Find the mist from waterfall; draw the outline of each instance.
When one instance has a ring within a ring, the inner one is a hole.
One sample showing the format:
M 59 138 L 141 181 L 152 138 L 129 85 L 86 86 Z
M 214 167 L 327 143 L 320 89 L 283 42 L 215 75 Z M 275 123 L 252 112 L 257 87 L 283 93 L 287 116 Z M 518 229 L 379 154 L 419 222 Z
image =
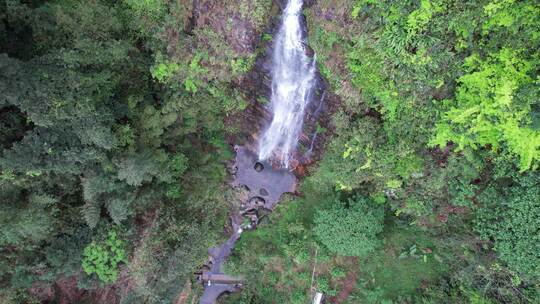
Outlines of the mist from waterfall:
M 303 0 L 289 0 L 282 17 L 282 21 L 278 34 L 275 39 L 273 53 L 271 99 L 271 108 L 273 116 L 270 126 L 266 129 L 259 142 L 258 155 L 260 160 L 271 159 L 283 167 L 287 167 L 295 151 L 302 128 L 305 109 L 310 100 L 315 84 L 315 59 L 307 56 L 305 48 L 306 40 L 303 34 L 301 21 L 303 4 Z

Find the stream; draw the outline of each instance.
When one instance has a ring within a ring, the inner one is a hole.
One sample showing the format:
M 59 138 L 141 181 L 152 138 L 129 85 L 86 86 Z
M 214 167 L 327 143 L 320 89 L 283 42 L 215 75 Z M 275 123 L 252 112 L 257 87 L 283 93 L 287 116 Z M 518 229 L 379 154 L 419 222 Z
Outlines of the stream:
M 304 4 L 302 0 L 289 0 L 283 11 L 279 29 L 274 39 L 271 74 L 272 79 L 271 90 L 271 104 L 269 109 L 272 114 L 272 120 L 262 134 L 256 146 L 258 151 L 251 151 L 248 147 L 235 146 L 236 160 L 234 167 L 234 186 L 245 186 L 249 191 L 248 199 L 231 216 L 232 235 L 220 246 L 209 249 L 209 258 L 208 267 L 199 277 L 205 287 L 203 295 L 200 300 L 200 304 L 214 304 L 222 293 L 238 291 L 241 287 L 243 278 L 234 278 L 223 274 L 223 265 L 244 230 L 255 229 L 258 223 L 260 210 L 272 210 L 279 200 L 283 193 L 295 193 L 297 179 L 290 168 L 290 162 L 295 158 L 299 137 L 302 131 L 306 108 L 313 97 L 316 84 L 316 75 L 315 58 L 307 55 L 307 38 L 302 11 Z

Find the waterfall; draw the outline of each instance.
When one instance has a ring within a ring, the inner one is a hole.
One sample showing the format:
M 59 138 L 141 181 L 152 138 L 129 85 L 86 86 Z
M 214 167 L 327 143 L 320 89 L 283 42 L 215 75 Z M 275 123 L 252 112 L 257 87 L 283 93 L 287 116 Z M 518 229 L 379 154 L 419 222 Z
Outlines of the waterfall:
M 315 59 L 307 56 L 305 51 L 306 39 L 303 34 L 301 21 L 303 0 L 289 0 L 283 13 L 282 22 L 275 40 L 272 59 L 273 63 L 272 67 L 271 108 L 273 116 L 270 124 L 263 134 L 259 142 L 258 153 L 259 160 L 271 159 L 283 167 L 287 167 L 296 149 L 298 138 L 302 130 L 305 109 L 310 100 L 315 84 Z
M 272 121 L 262 135 L 258 144 L 258 156 L 249 148 L 236 146 L 235 178 L 234 185 L 248 187 L 249 193 L 240 210 L 235 210 L 231 218 L 234 233 L 221 246 L 209 248 L 210 261 L 207 269 L 202 272 L 198 279 L 205 284 L 204 292 L 200 300 L 200 304 L 215 304 L 218 297 L 225 292 L 233 292 L 238 290 L 236 283 L 229 283 L 233 278 L 223 274 L 223 265 L 226 259 L 230 255 L 244 228 L 254 229 L 259 221 L 258 214 L 259 209 L 271 210 L 284 193 L 295 193 L 297 179 L 293 172 L 287 169 L 294 155 L 304 119 L 304 113 L 313 93 L 316 82 L 315 59 L 306 55 L 306 40 L 303 28 L 302 12 L 303 0 L 289 0 L 282 17 L 282 21 L 273 45 L 271 76 L 272 76 L 271 99 Z M 279 164 L 279 168 L 264 165 L 257 162 L 268 160 L 273 164 Z M 309 150 L 313 150 L 314 135 Z M 249 220 L 249 226 L 244 226 L 244 220 Z M 322 108 L 320 104 L 316 112 Z

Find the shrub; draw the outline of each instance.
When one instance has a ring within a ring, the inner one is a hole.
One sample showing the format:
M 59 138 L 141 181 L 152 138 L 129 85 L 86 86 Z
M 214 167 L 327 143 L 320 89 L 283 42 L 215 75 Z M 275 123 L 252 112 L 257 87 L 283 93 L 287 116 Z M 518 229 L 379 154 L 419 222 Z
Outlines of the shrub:
M 374 250 L 379 243 L 377 236 L 383 229 L 384 212 L 383 207 L 359 196 L 354 199 L 349 199 L 346 203 L 339 201 L 334 202 L 328 209 L 318 210 L 315 217 L 315 226 L 314 231 L 317 237 L 329 250 L 344 256 L 366 256 Z
M 540 228 L 540 190 L 538 186 L 540 178 L 537 173 L 515 178 L 515 184 L 505 187 L 501 187 L 496 182 L 484 192 L 480 198 L 485 205 L 476 212 L 476 222 L 475 229 L 484 239 L 490 239 L 494 241 L 494 249 L 501 260 L 507 263 L 510 268 L 528 277 L 538 277 L 540 273 L 540 236 L 538 232 Z
M 118 277 L 118 265 L 122 262 L 127 263 L 127 256 L 124 247 L 124 242 L 117 238 L 117 233 L 114 231 L 109 231 L 107 241 L 100 243 L 93 242 L 84 249 L 83 256 L 82 267 L 86 274 L 90 275 L 95 273 L 98 276 L 99 280 L 105 283 L 112 283 L 116 281 Z

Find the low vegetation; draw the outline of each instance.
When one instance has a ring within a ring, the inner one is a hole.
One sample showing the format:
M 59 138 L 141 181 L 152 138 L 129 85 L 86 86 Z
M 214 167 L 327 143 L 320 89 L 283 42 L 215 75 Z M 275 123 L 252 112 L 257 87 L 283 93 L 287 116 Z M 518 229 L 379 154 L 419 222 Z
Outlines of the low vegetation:
M 270 217 L 270 223 L 242 240 L 231 262 L 237 272 L 256 273 L 242 296 L 233 297 L 226 303 L 306 303 L 315 289 L 325 292 L 332 303 L 534 303 L 540 300 L 538 277 L 539 251 L 538 238 L 540 201 L 538 177 L 538 121 L 540 22 L 540 6 L 534 1 L 472 1 L 460 2 L 440 0 L 404 1 L 339 1 L 323 0 L 306 9 L 311 44 L 316 52 L 320 70 L 342 103 L 333 117 L 334 130 L 321 161 L 313 168 L 301 187 L 304 197 L 285 202 Z M 350 274 L 343 282 L 332 275 L 335 267 L 345 267 Z M 276 272 L 287 274 L 277 279 L 272 274 Z M 346 265 L 340 264 L 346 256 L 350 260 Z M 293 295 L 303 295 L 303 300 L 296 300 Z

